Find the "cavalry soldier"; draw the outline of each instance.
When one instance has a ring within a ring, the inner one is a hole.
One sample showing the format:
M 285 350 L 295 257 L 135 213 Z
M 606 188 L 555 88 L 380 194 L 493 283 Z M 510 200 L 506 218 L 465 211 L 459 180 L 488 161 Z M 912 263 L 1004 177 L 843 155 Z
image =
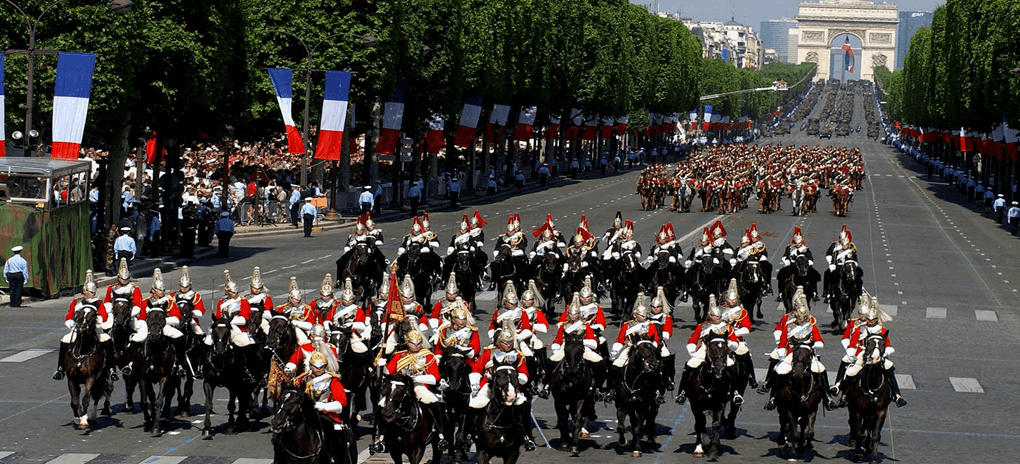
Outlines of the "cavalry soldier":
M 226 320 L 230 325 L 231 332 L 230 340 L 233 345 L 239 348 L 254 347 L 254 342 L 247 332 L 247 324 L 250 316 L 251 308 L 247 300 L 239 296 L 237 285 L 232 279 L 228 270 L 224 270 L 226 281 L 224 286 L 225 298 L 218 300 L 213 320 Z M 212 345 L 212 339 L 207 334 L 206 345 Z
M 809 268 L 808 273 L 818 273 L 813 267 L 813 255 L 805 241 L 800 226 L 795 226 L 790 244 L 787 246 L 781 259 L 784 267 L 778 271 L 776 279 L 781 289 L 785 281 L 792 273 L 796 272 L 795 265 L 797 258 L 802 255 L 807 257 Z M 818 301 L 818 295 L 817 288 L 813 288 L 814 301 Z M 776 301 L 781 301 L 781 297 L 777 297 Z
M 603 365 L 605 358 L 596 352 L 599 342 L 598 338 L 586 320 L 582 317 L 581 306 L 581 295 L 576 291 L 569 306 L 565 309 L 566 319 L 558 323 L 558 330 L 551 346 L 552 354 L 549 358 L 550 363 L 560 363 L 565 355 L 564 346 L 564 339 L 567 334 L 582 336 L 584 348 L 583 359 L 592 365 L 593 384 L 589 399 L 586 404 L 593 405 L 596 398 L 601 396 L 600 390 L 603 382 L 603 377 L 606 370 Z M 539 394 L 544 397 L 548 396 L 548 386 L 551 382 L 551 376 L 555 369 L 546 369 L 546 377 L 543 382 L 545 387 Z M 596 418 L 593 406 L 590 408 L 586 407 L 582 414 L 592 420 Z
M 174 300 L 167 295 L 165 286 L 160 269 L 156 267 L 154 271 L 150 297 L 145 300 L 138 317 L 139 324 L 136 333 L 129 338 L 134 343 L 144 343 L 148 335 L 148 323 L 140 323 L 147 320 L 148 314 L 154 311 L 160 311 L 164 313 L 166 322 L 163 328 L 163 335 L 169 338 L 176 358 L 176 364 L 174 368 L 174 373 L 179 376 L 184 376 L 189 372 L 184 368 L 191 366 L 186 356 L 185 340 L 181 331 L 176 328 L 181 322 L 181 314 Z M 125 374 L 130 375 L 131 362 L 124 368 Z
M 548 333 L 549 324 L 541 308 L 545 304 L 535 282 L 532 278 L 528 283 L 527 289 L 520 297 L 520 303 L 519 307 L 527 318 L 531 326 L 532 331 L 532 335 L 522 340 L 523 344 L 531 348 L 531 349 L 543 364 L 546 358 L 545 353 L 546 349 L 542 341 L 538 338 L 537 333 Z
M 298 287 L 295 276 L 291 276 L 287 298 L 287 303 L 281 305 L 275 309 L 275 313 L 284 316 L 288 318 L 295 334 L 297 343 L 301 345 L 309 342 L 309 333 L 312 329 L 313 325 L 321 322 L 318 313 L 312 310 L 310 306 L 301 302 L 303 296 Z
M 417 216 L 412 219 L 412 224 L 410 233 L 405 235 L 400 246 L 399 245 L 397 256 L 403 255 L 412 244 L 417 244 L 421 246 L 421 252 L 432 252 L 428 242 L 428 237 L 425 232 L 421 222 Z
M 269 324 L 272 310 L 276 308 L 271 297 L 267 294 L 260 274 L 260 268 L 254 266 L 252 277 L 250 283 L 250 293 L 244 296 L 252 310 L 261 314 L 261 323 L 259 328 L 262 332 L 261 336 L 268 336 Z
M 849 261 L 857 262 L 856 246 L 852 241 L 852 237 L 851 233 L 844 224 L 840 233 L 839 239 L 831 244 L 826 253 L 826 260 L 829 265 L 824 275 L 823 285 L 825 294 L 824 296 L 826 304 L 834 295 L 833 287 L 839 276 L 839 272 L 836 268 Z M 859 269 L 857 287 L 854 291 L 859 290 L 862 284 L 863 270 Z
M 432 392 L 430 387 L 438 383 L 440 376 L 437 360 L 432 352 L 424 347 L 425 339 L 418 329 L 411 329 L 406 335 L 404 341 L 407 349 L 394 354 L 392 358 L 386 365 L 386 371 L 390 376 L 399 373 L 409 376 L 415 385 L 413 389 L 416 398 L 433 417 L 434 428 L 433 432 L 439 436 L 439 449 L 445 449 L 447 444 L 443 432 L 443 414 L 437 397 Z
M 371 303 L 370 314 L 366 315 L 366 319 L 370 327 L 373 320 L 378 319 L 379 323 L 385 322 L 385 316 L 387 313 L 387 306 L 389 294 L 390 275 L 388 271 L 384 271 L 382 277 L 380 287 L 377 295 L 373 297 Z
M 457 286 L 455 273 L 451 271 L 445 290 L 445 298 L 436 302 L 433 307 L 428 319 L 428 325 L 433 331 L 437 331 L 439 327 L 449 322 L 449 315 L 455 304 L 460 297 L 460 292 Z
M 826 410 L 832 410 L 835 406 L 834 402 L 828 397 L 829 387 L 828 379 L 824 366 L 818 358 L 817 351 L 825 346 L 813 317 L 810 314 L 806 296 L 801 292 L 793 301 L 793 320 L 788 319 L 777 346 L 777 355 L 781 359 L 767 375 L 766 381 L 761 388 L 768 388 L 770 392 L 770 397 L 764 408 L 772 411 L 775 407 L 775 397 L 778 392 L 777 385 L 782 385 L 782 381 L 772 382 L 768 375 L 786 376 L 790 374 L 793 368 L 792 361 L 795 339 L 807 340 L 812 346 L 813 353 L 810 369 L 816 380 L 821 387 L 824 397 Z
M 335 358 L 332 363 L 323 351 L 316 351 L 309 357 L 309 370 L 295 379 L 295 383 L 314 404 L 323 434 L 322 439 L 329 454 L 334 462 L 344 462 L 347 455 L 347 438 L 343 432 L 349 428 L 343 423 L 340 414 L 347 405 L 348 401 L 345 390 L 337 373 L 338 368 Z
M 117 302 L 127 303 L 131 305 L 131 316 L 133 320 L 133 327 L 136 332 L 140 324 L 137 319 L 143 303 L 143 299 L 139 288 L 131 280 L 131 275 L 128 269 L 127 260 L 121 257 L 119 264 L 116 282 L 108 287 L 103 302 L 108 312 L 111 312 L 113 304 Z
M 772 379 L 774 378 L 773 372 L 776 365 L 780 361 L 779 351 L 779 343 L 788 324 L 793 323 L 794 319 L 794 313 L 791 309 L 791 311 L 783 315 L 777 323 L 774 329 L 773 334 L 776 347 L 769 353 L 768 358 L 769 366 L 766 372 L 766 376 L 757 391 L 761 394 L 769 391 Z M 799 298 L 805 297 L 803 286 L 798 286 L 795 291 L 792 297 L 792 301 L 798 301 Z M 815 317 L 809 315 L 809 320 L 812 324 L 816 323 Z
M 370 212 L 366 212 L 363 217 L 364 217 L 363 221 L 367 234 L 370 239 L 368 242 L 374 250 L 378 250 L 383 244 L 384 237 L 381 229 L 377 227 L 376 223 L 372 218 Z
M 298 345 L 298 347 L 291 356 L 284 368 L 285 374 L 293 376 L 298 370 L 298 366 L 302 368 L 304 372 L 308 371 L 310 358 L 314 352 L 318 352 L 323 353 L 331 364 L 338 366 L 339 353 L 337 353 L 335 346 L 331 344 L 326 340 L 327 334 L 325 327 L 320 324 L 314 324 L 309 331 L 309 335 L 312 341 L 306 341 Z
M 518 306 L 519 302 L 518 296 L 513 282 L 507 282 L 503 294 L 503 298 L 499 311 L 493 314 L 488 332 L 489 340 L 495 340 L 496 330 L 497 326 L 505 328 L 510 324 L 514 329 L 514 333 L 520 343 L 518 345 L 523 353 L 529 356 L 533 354 L 523 341 L 532 337 L 532 327 L 527 313 Z
M 845 377 L 854 377 L 860 372 L 868 358 L 881 357 L 882 362 L 881 367 L 885 370 L 892 389 L 893 396 L 897 407 L 905 406 L 908 402 L 902 397 L 895 374 L 893 363 L 887 358 L 895 352 L 890 340 L 888 329 L 883 326 L 883 322 L 891 321 L 891 317 L 884 313 L 875 298 L 867 312 L 865 325 L 859 327 L 850 343 L 847 353 L 853 365 L 846 370 Z M 885 343 L 879 356 L 875 353 L 864 353 L 867 336 L 878 335 L 885 337 Z M 838 398 L 836 402 L 836 407 L 842 407 L 846 405 L 845 395 L 850 382 L 846 382 L 837 385 Z M 866 299 L 867 295 L 861 298 Z
M 742 272 L 744 263 L 750 260 L 754 260 L 759 263 L 759 266 L 766 281 L 767 285 L 762 294 L 769 294 L 773 293 L 771 279 L 773 267 L 769 260 L 768 252 L 757 230 L 756 224 L 752 223 L 750 229 L 746 230 L 745 235 L 741 237 L 742 241 L 741 247 L 738 251 L 736 257 L 738 264 L 736 270 L 737 274 Z
M 612 372 L 616 380 L 622 379 L 622 370 L 629 360 L 630 352 L 634 345 L 640 341 L 651 341 L 659 351 L 666 346 L 660 337 L 657 325 L 649 320 L 649 310 L 645 303 L 645 297 L 644 293 L 639 293 L 636 301 L 631 320 L 623 323 L 609 356 L 614 359 Z M 657 400 L 659 404 L 664 404 L 663 391 L 657 391 Z M 612 378 L 609 383 L 615 383 Z
M 511 255 L 513 259 L 523 261 L 525 256 L 525 249 L 527 245 L 527 239 L 521 230 L 521 223 L 519 213 L 509 216 L 506 228 L 507 232 L 498 236 L 493 254 L 494 257 L 498 256 L 501 248 L 505 244 L 509 246 L 511 250 Z
M 667 300 L 663 289 L 660 285 L 656 296 L 650 302 L 648 319 L 651 323 L 655 325 L 662 341 L 662 345 L 660 351 L 660 355 L 664 362 L 664 375 L 666 378 L 666 390 L 670 391 L 674 391 L 675 363 L 675 357 L 677 356 L 669 351 L 666 342 L 673 336 L 673 320 L 671 316 L 672 308 Z
M 519 385 L 527 384 L 529 377 L 525 356 L 519 349 L 515 348 L 518 339 L 512 320 L 505 319 L 499 333 L 495 340 L 493 345 L 486 347 L 474 366 L 474 370 L 470 376 L 472 389 L 476 391 L 468 406 L 473 409 L 484 409 L 489 403 L 491 399 L 489 384 L 496 369 L 506 366 L 516 370 Z M 528 402 L 527 396 L 518 388 L 513 393 L 513 406 L 521 406 Z M 531 432 L 532 426 L 526 425 L 528 432 L 525 437 L 525 447 L 526 451 L 532 451 L 536 448 Z M 530 419 L 530 402 L 527 409 L 522 416 Z
M 545 253 L 550 252 L 556 255 L 558 261 L 563 259 L 563 251 L 567 245 L 559 238 L 560 234 L 551 227 L 549 222 L 532 232 L 537 239 L 532 250 L 529 254 L 529 258 L 533 266 L 537 265 L 544 257 Z
M 369 244 L 371 243 L 365 223 L 364 215 L 357 218 L 353 233 L 350 234 L 347 242 L 344 248 L 344 254 L 347 254 L 352 249 L 360 243 Z
M 481 352 L 480 338 L 469 309 L 467 303 L 458 297 L 452 305 L 449 321 L 444 323 L 438 330 L 437 342 L 435 346 L 435 356 L 440 357 L 447 353 L 458 353 L 463 355 L 468 365 L 473 367 Z M 441 384 L 446 381 L 441 379 Z
M 628 220 L 620 231 L 614 247 L 607 247 L 606 253 L 609 253 L 610 259 L 614 262 L 620 258 L 625 253 L 632 253 L 635 260 L 640 260 L 642 253 L 640 244 L 634 238 L 634 227 L 632 221 Z M 607 259 L 604 253 L 603 260 Z
M 204 333 L 201 328 L 200 318 L 205 315 L 206 309 L 200 293 L 193 290 L 189 274 L 189 270 L 187 266 L 183 266 L 179 283 L 179 291 L 171 295 L 178 307 L 186 306 L 191 308 L 191 314 L 182 314 L 183 317 L 191 317 L 192 321 L 190 325 L 193 334 L 201 337 Z
M 431 231 L 430 225 L 430 221 L 428 212 L 423 212 L 421 223 L 426 242 L 431 249 L 439 249 L 440 245 L 438 239 L 438 235 Z
M 64 375 L 63 361 L 71 342 L 75 323 L 74 319 L 77 313 L 81 312 L 96 311 L 96 316 L 94 328 L 102 350 L 106 351 L 106 366 L 111 369 L 111 380 L 118 380 L 117 373 L 112 371 L 114 364 L 114 349 L 111 337 L 104 332 L 112 327 L 113 319 L 107 308 L 97 296 L 97 288 L 93 279 L 93 274 L 90 268 L 86 273 L 85 279 L 82 289 L 82 297 L 71 302 L 63 324 L 71 331 L 60 339 L 59 353 L 57 360 L 57 369 L 53 375 L 53 380 L 61 380 Z
M 416 301 L 413 284 L 410 275 L 405 275 L 403 281 L 398 289 L 399 303 L 387 305 L 387 312 L 385 320 L 388 326 L 385 332 L 385 341 L 386 339 L 384 354 L 389 355 L 394 352 L 399 343 L 396 331 L 398 322 L 406 318 L 411 318 L 412 327 L 419 332 L 428 328 L 425 322 L 421 322 L 425 316 L 424 308 Z M 380 358 L 381 363 L 386 361 Z
M 736 262 L 733 256 L 734 252 L 733 248 L 726 240 L 726 231 L 721 221 L 717 219 L 709 230 L 712 240 L 713 255 L 723 261 L 728 262 L 730 267 L 734 266 Z
M 473 216 L 469 219 L 470 233 L 472 240 L 472 245 L 475 249 L 475 255 L 479 261 L 484 266 L 488 261 L 488 256 L 483 250 L 485 242 L 485 237 L 483 227 L 489 223 L 480 216 L 480 212 L 476 209 Z
M 656 235 L 655 243 L 649 256 L 647 259 L 649 263 L 653 262 L 660 253 L 664 251 L 669 254 L 669 263 L 678 263 L 683 256 L 682 248 L 676 239 L 675 233 L 671 222 L 661 225 L 659 234 Z
M 593 246 L 594 238 L 584 227 L 579 226 L 573 237 L 572 241 L 565 251 L 565 256 L 571 258 L 576 254 L 581 254 L 581 267 L 589 267 L 592 263 L 596 263 L 598 259 L 597 249 Z M 569 268 L 568 263 L 564 263 L 564 272 Z
M 579 309 L 581 317 L 597 335 L 600 347 L 606 343 L 602 333 L 606 328 L 606 321 L 602 307 L 595 302 L 595 295 L 592 289 L 592 283 L 589 275 L 585 280 L 584 284 L 581 290 L 578 294 Z M 565 312 L 560 315 L 559 323 L 566 322 L 569 315 Z
M 754 377 L 754 370 L 750 352 L 743 337 L 750 332 L 751 324 L 747 312 L 742 306 L 740 301 L 736 279 L 731 279 L 727 290 L 723 295 L 721 308 L 723 320 L 729 323 L 739 341 L 737 348 L 734 352 L 736 362 L 740 364 L 748 378 L 748 382 L 751 388 L 758 388 L 758 383 Z
M 691 250 L 687 259 L 684 264 L 685 268 L 689 269 L 696 261 L 700 261 L 701 257 L 706 254 L 712 254 L 713 250 L 709 229 L 705 226 L 700 241 Z M 718 257 L 715 257 L 715 263 L 720 264 Z
M 603 260 L 609 260 L 609 250 L 614 247 L 619 236 L 620 230 L 624 227 L 624 222 L 621 211 L 617 211 L 612 224 L 603 235 L 602 240 L 606 242 L 606 253 L 608 254 L 603 255 Z
M 366 322 L 366 317 L 362 308 L 355 303 L 356 296 L 353 290 L 353 280 L 349 277 L 345 279 L 343 290 L 341 291 L 339 304 L 334 305 L 332 310 L 325 316 L 324 325 L 328 334 L 335 330 L 346 330 L 350 339 L 350 346 L 353 352 L 359 355 L 369 351 L 364 341 L 370 338 L 369 328 Z
M 475 245 L 475 241 L 471 234 L 471 230 L 470 221 L 466 213 L 460 222 L 458 232 L 454 234 L 447 249 L 447 259 L 449 259 L 459 250 L 464 250 L 469 253 L 473 254 L 476 250 Z
M 853 357 L 853 349 L 849 346 L 861 327 L 866 325 L 868 313 L 871 311 L 871 301 L 869 295 L 865 294 L 857 302 L 858 317 L 847 324 L 840 342 L 847 354 L 842 358 L 835 378 L 835 382 L 830 389 L 830 394 L 836 396 L 842 380 L 849 365 L 854 362 Z
M 707 349 L 703 339 L 713 333 L 725 336 L 730 350 L 735 352 L 739 346 L 740 341 L 729 323 L 722 319 L 722 312 L 716 302 L 714 295 L 709 295 L 709 309 L 705 321 L 697 326 L 687 341 L 687 348 L 690 358 L 683 370 L 679 386 L 680 390 L 675 400 L 677 404 L 683 404 L 686 400 L 687 389 L 690 385 L 690 380 L 695 371 L 704 363 Z M 740 398 L 739 392 L 734 391 L 734 402 L 737 403 L 737 398 Z M 733 366 L 732 358 L 727 360 L 727 366 Z
M 322 280 L 320 287 L 320 297 L 314 300 L 311 304 L 312 310 L 315 314 L 316 319 L 320 321 L 324 321 L 330 313 L 331 314 L 338 303 L 334 295 L 333 281 L 330 273 L 327 273 Z

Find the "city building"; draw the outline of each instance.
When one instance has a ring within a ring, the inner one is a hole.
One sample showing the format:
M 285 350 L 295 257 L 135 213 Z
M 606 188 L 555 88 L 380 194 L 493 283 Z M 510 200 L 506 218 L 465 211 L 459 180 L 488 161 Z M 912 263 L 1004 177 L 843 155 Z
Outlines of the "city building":
M 691 32 L 702 40 L 704 58 L 717 58 L 728 62 L 739 68 L 759 69 L 764 62 L 765 48 L 757 33 L 750 27 L 741 24 L 732 19 L 725 23 L 706 21 L 695 21 L 688 18 L 680 18 Z
M 759 34 L 764 47 L 774 50 L 777 57 L 778 61 L 785 63 L 791 63 L 796 60 L 796 53 L 790 53 L 790 29 L 797 29 L 797 21 L 787 18 L 761 21 L 760 25 Z M 793 44 L 795 49 L 796 43 L 796 37 L 795 35 Z
M 904 58 L 909 49 L 911 39 L 918 29 L 931 26 L 933 16 L 933 12 L 916 12 L 900 11 L 899 16 L 900 22 L 898 26 L 897 38 L 895 70 L 903 69 Z

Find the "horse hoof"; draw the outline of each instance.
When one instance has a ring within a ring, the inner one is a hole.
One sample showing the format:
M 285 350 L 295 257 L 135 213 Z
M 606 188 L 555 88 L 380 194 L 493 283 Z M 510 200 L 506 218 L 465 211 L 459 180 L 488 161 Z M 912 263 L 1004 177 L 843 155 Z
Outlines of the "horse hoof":
M 856 454 L 852 457 L 852 461 L 855 462 L 859 462 L 864 459 L 862 458 L 864 457 L 863 454 Z
M 705 456 L 703 451 L 694 451 L 693 453 L 693 457 L 698 458 L 702 458 Z
M 112 415 L 111 411 L 109 407 L 104 407 L 102 411 L 101 410 L 101 415 L 107 416 L 111 416 Z
M 632 457 L 638 458 L 642 457 L 642 452 L 638 450 L 634 450 L 631 454 Z
M 570 447 L 570 453 L 573 455 L 578 455 L 579 453 L 579 447 L 577 446 L 574 446 Z
M 563 452 L 565 452 L 569 450 L 570 449 L 569 445 L 568 445 L 564 443 L 559 446 L 559 450 Z
M 203 429 L 201 432 L 201 436 L 206 437 L 212 436 L 211 435 L 211 433 L 209 429 Z

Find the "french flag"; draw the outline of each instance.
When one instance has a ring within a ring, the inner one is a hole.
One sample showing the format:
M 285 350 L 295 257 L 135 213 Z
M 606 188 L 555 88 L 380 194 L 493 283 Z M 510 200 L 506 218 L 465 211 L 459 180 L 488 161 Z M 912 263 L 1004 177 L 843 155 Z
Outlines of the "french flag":
M 568 131 L 567 135 L 567 139 L 572 140 L 576 139 L 580 130 L 580 128 L 583 122 L 583 109 L 575 108 L 571 108 L 570 113 L 570 117 L 572 124 Z
M 490 120 L 486 128 L 485 141 L 489 142 L 496 141 L 500 136 L 503 128 L 507 122 L 510 109 L 509 105 L 495 104 L 492 112 L 490 116 Z M 499 127 L 499 133 L 493 133 L 493 127 Z
M 96 58 L 94 54 L 60 52 L 58 56 L 58 65 L 54 93 L 52 158 L 77 160 L 86 120 L 91 90 L 91 85 Z
M 603 118 L 602 123 L 603 125 L 601 133 L 601 139 L 608 139 L 612 136 L 615 123 L 615 118 Z
M 471 147 L 480 118 L 482 101 L 482 97 L 474 97 L 468 99 L 465 103 L 461 112 L 460 118 L 455 136 L 454 144 L 459 147 L 466 148 Z
M 305 153 L 304 145 L 300 135 L 295 125 L 292 115 L 292 85 L 293 69 L 270 68 L 268 71 L 282 114 L 285 125 L 288 142 L 288 154 L 301 154 Z
M 689 120 L 690 126 L 692 131 L 696 130 L 697 118 L 697 109 L 693 109 L 689 111 Z
M 529 141 L 532 137 L 532 129 L 536 116 L 537 110 L 537 106 L 532 106 L 528 107 L 522 107 L 522 108 L 519 114 L 518 122 L 515 128 L 514 139 L 516 141 Z
M 558 132 L 561 120 L 561 116 L 558 114 L 549 114 L 549 123 L 546 127 L 546 137 L 551 139 L 556 137 Z
M 342 142 L 348 109 L 351 78 L 351 73 L 342 71 L 326 71 L 324 95 L 320 128 L 314 158 L 318 159 L 339 161 L 342 149 Z
M 443 131 L 445 122 L 443 117 L 439 114 L 434 114 L 427 122 L 429 129 L 426 135 L 426 153 L 433 154 L 438 154 L 445 146 L 445 140 L 443 136 Z
M 713 118 L 712 113 L 712 109 L 713 111 L 712 105 L 705 105 L 703 124 L 703 130 L 706 131 L 710 130 L 710 124 Z
M 582 140 L 589 141 L 594 141 L 596 137 L 596 128 L 598 124 L 599 120 L 598 115 L 593 115 L 585 121 L 585 126 L 582 138 Z
M 4 54 L 0 54 L 0 157 L 5 157 L 5 114 L 4 79 Z
M 624 116 L 616 120 L 616 135 L 623 136 L 626 132 L 627 127 L 629 120 L 629 114 Z
M 383 125 L 378 142 L 375 147 L 375 152 L 381 154 L 390 155 L 395 153 L 401 129 L 404 106 L 404 89 L 397 88 L 395 91 L 394 100 L 386 103 L 384 110 Z

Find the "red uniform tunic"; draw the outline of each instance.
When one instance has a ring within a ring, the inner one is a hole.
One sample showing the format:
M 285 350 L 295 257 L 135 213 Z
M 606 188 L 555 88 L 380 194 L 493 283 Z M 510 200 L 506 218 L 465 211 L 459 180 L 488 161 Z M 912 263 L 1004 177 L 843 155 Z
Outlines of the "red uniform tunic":
M 581 306 L 581 319 L 585 320 L 593 330 L 604 330 L 606 327 L 606 322 L 603 310 L 600 306 L 593 304 Z M 558 321 L 561 323 L 567 321 L 567 312 L 563 311 Z
M 316 350 L 312 343 L 306 343 L 299 346 L 293 353 L 288 361 L 288 364 L 294 364 L 295 366 L 302 365 Z M 333 345 L 328 345 L 336 358 L 339 359 L 339 355 Z
M 687 342 L 688 345 L 695 345 L 696 347 L 700 347 L 702 340 L 702 332 L 709 330 L 710 325 L 706 322 L 698 325 L 689 338 Z M 732 327 L 732 326 L 727 325 L 727 331 L 726 335 L 727 340 L 733 344 L 739 344 L 739 340 L 736 335 Z
M 444 323 L 443 316 L 444 308 L 448 305 L 454 303 L 444 298 L 436 302 L 433 306 L 428 322 L 429 326 L 434 329 L 439 327 Z
M 541 310 L 533 306 L 523 309 L 526 313 L 534 331 L 540 332 L 544 333 L 548 331 L 549 325 L 547 318 Z
M 322 323 L 317 312 L 312 310 L 310 306 L 305 304 L 300 304 L 300 306 L 290 306 L 289 302 L 276 308 L 275 313 L 287 316 L 289 318 L 293 321 L 298 321 L 307 322 L 311 324 L 317 324 Z
M 751 324 L 746 310 L 742 308 L 741 309 L 738 314 L 731 318 L 727 319 L 734 331 L 745 329 L 749 332 L 751 328 Z M 741 335 L 736 335 L 739 341 L 744 341 L 743 336 Z M 724 311 L 724 317 L 728 316 Z
M 132 283 L 130 283 L 123 287 L 115 284 L 108 287 L 103 303 L 106 304 L 112 304 L 114 298 L 129 298 L 133 307 L 141 308 L 143 303 L 143 297 L 138 287 Z M 126 287 L 132 287 L 132 290 L 127 290 Z M 130 293 L 130 297 L 126 296 Z
M 503 352 L 494 346 L 488 346 L 483 352 L 474 366 L 474 373 L 483 374 L 479 384 L 479 388 L 485 385 L 492 374 L 492 369 L 498 365 L 506 365 L 513 366 L 517 372 L 522 384 L 527 382 L 529 376 L 524 355 L 515 349 L 509 352 Z
M 148 312 L 155 310 L 164 310 L 166 318 L 176 317 L 179 322 L 182 318 L 179 310 L 174 299 L 165 296 L 159 299 L 157 299 L 151 296 L 145 299 L 144 304 L 137 318 L 139 320 L 147 320 Z
M 101 323 L 107 320 L 109 316 L 105 305 L 98 298 L 91 301 L 86 300 L 83 298 L 76 299 L 71 302 L 67 313 L 65 317 L 65 321 L 73 319 L 77 311 L 83 306 L 90 305 L 96 308 L 97 314 L 97 322 Z
M 511 316 L 509 315 L 505 317 L 513 317 L 515 320 L 515 326 L 518 334 L 526 330 L 530 333 L 532 330 L 532 326 L 529 318 L 527 312 L 518 308 L 512 310 L 515 314 Z M 502 327 L 502 323 L 501 316 L 506 313 L 507 310 L 501 310 L 493 314 L 490 322 L 489 331 L 493 332 L 498 328 Z
M 347 406 L 347 397 L 338 375 L 333 373 L 327 373 L 317 377 L 313 376 L 310 372 L 304 372 L 294 381 L 299 384 L 306 381 L 304 393 L 310 397 L 313 401 L 326 403 L 335 402 L 339 402 L 342 409 Z M 342 422 L 339 413 L 335 411 L 323 411 L 322 413 L 338 424 Z
M 271 297 L 263 292 L 259 294 L 250 294 L 245 296 L 245 299 L 249 302 L 249 306 L 253 309 L 261 312 L 272 311 L 275 307 Z
M 824 346 L 824 342 L 817 327 L 812 320 L 812 332 L 811 339 L 814 343 L 815 349 L 819 349 Z M 790 342 L 788 330 L 783 330 L 778 346 L 781 348 L 786 349 L 787 353 L 791 352 L 793 347 Z
M 661 338 L 665 341 L 673 337 L 673 321 L 672 317 L 663 313 L 657 314 L 649 314 L 649 320 L 658 325 L 661 333 Z
M 860 356 L 862 352 L 866 347 L 861 343 L 861 334 L 865 332 L 864 327 L 862 327 L 856 330 L 850 342 L 849 348 L 854 350 L 854 356 Z M 887 349 L 892 347 L 888 330 L 884 327 L 882 327 L 879 333 L 885 337 L 885 344 L 883 347 L 883 356 Z
M 428 375 L 434 378 L 433 384 L 437 383 L 440 377 L 438 366 L 434 354 L 428 350 L 423 348 L 416 353 L 412 353 L 406 350 L 395 353 L 388 363 L 386 367 L 388 374 L 393 375 L 399 372 L 413 378 L 419 375 Z M 426 387 L 430 388 L 430 385 L 426 384 Z M 419 360 L 412 359 L 419 358 Z
M 348 323 L 359 323 L 363 325 L 366 323 L 366 316 L 364 311 L 361 307 L 356 305 L 342 306 L 338 303 L 326 316 L 326 320 L 329 320 L 332 324 L 341 325 Z
M 178 307 L 180 306 L 180 302 L 185 300 L 190 301 L 193 311 L 199 311 L 201 316 L 206 313 L 206 309 L 204 305 L 204 301 L 199 292 L 190 291 L 185 293 L 179 292 L 175 292 L 171 294 L 171 298 L 178 303 Z
M 457 329 L 450 325 L 446 325 L 439 331 L 438 342 L 435 347 L 435 355 L 442 355 L 447 347 L 454 345 L 462 346 L 471 350 L 467 357 L 468 364 L 473 366 L 481 352 L 480 338 L 477 329 L 470 327 L 465 327 L 461 329 Z
M 574 323 L 568 322 L 562 322 L 558 324 L 558 330 L 553 342 L 553 349 L 555 349 L 563 344 L 565 331 L 569 331 L 574 334 L 574 327 L 570 327 L 574 324 L 578 324 L 583 325 L 584 335 L 584 340 L 593 342 L 592 348 L 598 343 L 598 339 L 596 338 L 592 329 L 587 323 L 580 320 Z
M 652 341 L 656 347 L 661 347 L 662 343 L 659 333 L 654 323 L 643 324 L 647 327 L 647 330 L 640 330 L 640 335 L 642 339 Z M 633 326 L 636 328 L 644 323 L 635 323 L 632 321 L 627 321 L 621 327 L 616 342 L 618 344 L 622 347 L 628 345 L 628 330 Z
M 247 323 L 250 319 L 251 309 L 247 300 L 239 297 L 237 299 L 231 300 L 220 299 L 217 303 L 214 318 L 218 320 L 222 319 L 229 314 L 230 317 L 241 316 L 245 322 L 238 327 L 243 332 L 247 332 Z M 228 307 L 223 307 L 226 301 Z M 231 310 L 236 305 L 237 310 Z

